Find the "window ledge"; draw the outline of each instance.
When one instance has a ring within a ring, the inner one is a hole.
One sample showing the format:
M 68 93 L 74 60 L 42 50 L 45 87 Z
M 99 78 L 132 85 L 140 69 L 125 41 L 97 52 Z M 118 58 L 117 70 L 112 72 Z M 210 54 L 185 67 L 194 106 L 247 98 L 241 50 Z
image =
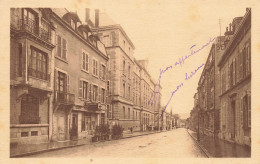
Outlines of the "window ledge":
M 47 127 L 50 125 L 48 124 L 12 124 L 11 123 L 10 128 L 13 128 L 18 127 L 16 128 L 23 127 Z
M 89 71 L 82 69 L 81 70 L 81 71 L 86 73 L 89 74 Z
M 29 75 L 28 76 L 28 77 L 34 79 L 39 80 L 45 82 L 50 82 L 50 81 L 42 79 Z
M 57 56 L 54 57 L 58 59 L 61 61 L 63 61 L 63 62 L 68 64 L 68 60 L 62 58 Z
M 92 74 L 92 76 L 98 79 L 99 77 L 96 75 Z

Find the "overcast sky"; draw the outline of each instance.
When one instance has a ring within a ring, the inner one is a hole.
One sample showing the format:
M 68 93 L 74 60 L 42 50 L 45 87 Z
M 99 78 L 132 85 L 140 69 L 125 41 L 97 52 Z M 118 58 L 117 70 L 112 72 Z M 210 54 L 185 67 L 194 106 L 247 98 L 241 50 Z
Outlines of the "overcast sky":
M 181 66 L 175 66 L 176 61 L 183 56 L 189 55 L 192 45 L 195 51 L 211 40 L 209 39 L 220 35 L 219 19 L 221 19 L 221 34 L 225 33 L 225 28 L 231 23 L 234 17 L 244 16 L 247 7 L 252 6 L 246 0 L 245 2 L 232 0 L 228 1 L 211 1 L 210 3 L 205 1 L 168 1 L 146 0 L 141 2 L 135 1 L 126 1 L 118 0 L 113 3 L 110 1 L 95 1 L 76 3 L 73 4 L 74 8 L 70 8 L 70 10 L 77 10 L 80 16 L 82 21 L 84 21 L 84 8 L 88 7 L 92 9 L 91 14 L 94 15 L 94 9 L 97 8 L 102 12 L 107 13 L 114 21 L 122 26 L 136 47 L 134 54 L 136 59 L 149 59 L 148 70 L 153 78 L 157 80 L 160 73 L 160 69 L 164 69 L 169 66 L 174 66 L 164 73 L 161 78 L 162 94 L 162 105 L 166 105 L 171 97 L 171 92 L 174 91 L 179 84 L 183 83 L 183 86 L 178 89 L 174 94 L 166 110 L 169 111 L 172 109 L 173 113 L 189 113 L 193 106 L 194 102 L 193 97 L 197 89 L 199 79 L 203 68 L 199 69 L 193 77 L 187 81 L 185 79 L 185 74 L 195 70 L 204 63 L 205 63 L 211 46 L 211 44 L 203 49 L 199 52 L 185 60 L 185 64 Z

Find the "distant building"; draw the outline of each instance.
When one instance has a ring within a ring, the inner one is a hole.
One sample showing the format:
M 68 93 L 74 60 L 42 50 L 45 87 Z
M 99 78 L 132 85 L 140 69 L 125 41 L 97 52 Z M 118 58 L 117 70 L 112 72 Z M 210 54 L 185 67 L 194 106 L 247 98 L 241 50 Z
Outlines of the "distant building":
M 147 130 L 150 126 L 152 129 L 155 125 L 155 112 L 159 113 L 158 112 L 160 107 L 158 105 L 160 98 L 159 89 L 157 93 L 156 87 L 156 83 L 152 79 L 150 75 L 147 70 L 147 60 L 136 60 L 134 57 L 134 45 L 124 30 L 119 24 L 115 24 L 106 14 L 102 13 L 97 17 L 100 19 L 95 21 L 100 25 L 91 29 L 95 32 L 99 34 L 98 35 L 101 40 L 105 45 L 107 53 L 109 57 L 109 67 L 110 65 L 109 80 L 110 91 L 108 99 L 110 105 L 109 110 L 111 114 L 108 119 L 111 124 L 117 123 L 123 126 L 124 130 L 128 130 L 132 127 L 136 130 Z M 149 101 L 152 97 L 156 97 L 152 103 L 149 103 Z
M 218 65 L 220 72 L 221 91 L 220 98 L 220 105 L 221 109 L 220 116 L 220 130 L 219 137 L 226 140 L 233 141 L 237 143 L 251 146 L 251 9 L 247 8 L 246 13 L 244 17 L 240 17 L 234 18 L 232 24 L 225 34 L 227 43 L 226 48 Z
M 220 74 L 217 65 L 225 48 L 224 40 L 225 36 L 220 36 L 222 37 L 216 37 L 211 46 L 211 48 L 206 62 L 198 84 L 198 95 L 196 95 L 196 111 L 201 113 L 199 115 L 201 123 L 200 126 L 204 134 L 212 136 L 216 136 L 219 130 L 219 117 L 220 105 L 219 101 L 220 89 Z

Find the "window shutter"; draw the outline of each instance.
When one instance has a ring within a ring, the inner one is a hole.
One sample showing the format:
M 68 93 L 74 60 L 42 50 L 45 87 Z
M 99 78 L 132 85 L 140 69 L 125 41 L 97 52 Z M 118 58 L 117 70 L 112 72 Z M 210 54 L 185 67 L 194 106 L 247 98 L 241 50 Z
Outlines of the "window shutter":
M 57 78 L 58 74 L 58 73 L 56 69 L 54 71 L 54 99 L 57 100 L 57 96 L 58 84 L 58 76 Z
M 90 95 L 89 97 L 91 101 L 93 100 L 92 95 L 92 84 L 89 84 L 89 89 L 90 87 L 89 91 Z
M 93 75 L 95 75 L 95 60 L 93 58 L 93 65 L 92 63 L 93 71 Z
M 85 54 L 86 62 L 87 62 L 86 66 L 86 70 L 89 71 L 89 55 L 87 54 Z
M 67 93 L 70 93 L 70 77 L 71 76 L 67 75 Z
M 64 54 L 66 60 L 67 58 L 67 43 L 65 39 L 64 38 L 65 42 L 65 56 Z
M 98 101 L 102 102 L 101 101 L 101 87 L 98 87 Z
M 80 97 L 84 96 L 82 95 L 83 81 L 81 80 L 79 80 L 79 97 Z
M 83 51 L 82 53 L 82 57 L 80 62 L 81 64 L 81 69 L 85 69 L 84 63 L 85 63 L 84 59 L 85 61 L 85 55 Z
M 58 56 L 57 54 L 58 50 L 57 52 L 58 46 L 58 37 L 59 36 L 55 35 L 55 47 L 56 45 L 55 51 L 55 55 Z
M 103 64 L 99 63 L 99 77 L 102 78 L 102 74 L 101 69 L 102 65 Z

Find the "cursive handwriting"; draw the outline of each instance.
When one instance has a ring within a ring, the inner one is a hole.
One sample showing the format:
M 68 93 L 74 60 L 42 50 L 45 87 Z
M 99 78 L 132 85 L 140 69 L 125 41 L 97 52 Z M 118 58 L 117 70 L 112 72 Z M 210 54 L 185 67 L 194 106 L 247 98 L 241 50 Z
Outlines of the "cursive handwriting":
M 163 117 L 163 113 L 164 113 L 168 105 L 171 101 L 174 94 L 182 87 L 184 83 L 183 82 L 177 86 L 175 90 L 171 92 L 171 96 L 168 101 L 166 105 L 163 110 L 161 115 L 160 118 Z M 191 71 L 190 75 L 187 75 L 187 73 L 185 73 L 186 77 L 185 76 L 185 80 L 189 80 L 190 79 L 195 75 L 198 70 L 202 68 L 205 64 L 204 63 L 202 64 L 195 69 L 193 73 L 193 71 Z
M 148 102 L 148 104 L 154 105 L 152 104 L 158 101 L 156 100 L 159 100 L 159 105 L 160 103 L 160 98 L 156 98 L 155 92 L 160 92 L 160 85 L 162 74 L 171 69 L 173 69 L 173 66 L 177 66 L 178 65 L 182 66 L 185 62 L 185 60 L 186 60 L 203 49 L 211 43 L 216 39 L 215 36 L 212 40 L 211 36 L 209 41 L 210 42 L 208 42 L 201 47 L 197 50 L 192 49 L 197 46 L 196 45 L 196 44 L 190 47 L 190 51 L 191 51 L 189 55 L 186 55 L 178 58 L 180 59 L 174 63 L 176 64 L 168 66 L 164 69 L 160 69 L 160 74 L 158 80 L 158 81 L 155 86 L 151 96 Z M 159 84 L 157 89 L 156 87 L 157 83 L 158 85 Z M 188 78 L 187 74 L 186 73 L 186 78 Z M 196 73 L 196 69 L 195 71 L 194 75 Z M 157 97 L 159 96 L 157 93 Z M 193 73 L 192 71 L 191 73 Z M 191 76 L 193 76 L 192 74 Z

